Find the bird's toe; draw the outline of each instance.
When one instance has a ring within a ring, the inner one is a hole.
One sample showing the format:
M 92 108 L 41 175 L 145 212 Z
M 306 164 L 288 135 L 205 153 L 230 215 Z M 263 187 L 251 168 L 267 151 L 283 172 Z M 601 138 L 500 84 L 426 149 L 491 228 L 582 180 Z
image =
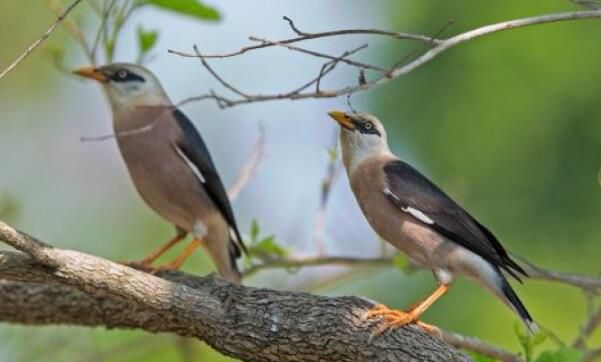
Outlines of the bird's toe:
M 419 317 L 417 313 L 412 310 L 408 311 L 397 310 L 391 309 L 383 305 L 377 305 L 366 313 L 365 319 L 382 318 L 376 330 L 372 333 L 371 338 L 376 337 L 387 331 L 397 329 L 410 324 L 414 324 L 427 333 L 439 336 L 442 334 L 438 327 L 422 322 L 418 320 Z

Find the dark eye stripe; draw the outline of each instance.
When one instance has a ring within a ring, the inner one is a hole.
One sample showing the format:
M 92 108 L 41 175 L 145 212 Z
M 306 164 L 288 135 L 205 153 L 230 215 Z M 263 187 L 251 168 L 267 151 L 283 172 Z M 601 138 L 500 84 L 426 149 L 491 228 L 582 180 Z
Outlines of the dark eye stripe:
M 126 70 L 120 70 L 111 75 L 110 79 L 115 82 L 127 82 L 134 81 L 145 82 L 144 78 L 136 74 Z
M 374 134 L 380 136 L 381 136 L 380 132 L 376 129 L 374 124 L 370 121 L 366 121 L 363 123 L 357 128 L 361 133 L 366 134 Z

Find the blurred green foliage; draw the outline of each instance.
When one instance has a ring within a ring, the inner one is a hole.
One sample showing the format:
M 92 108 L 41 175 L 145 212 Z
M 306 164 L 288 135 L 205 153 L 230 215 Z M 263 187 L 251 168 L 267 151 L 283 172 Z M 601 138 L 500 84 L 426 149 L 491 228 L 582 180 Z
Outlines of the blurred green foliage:
M 250 244 L 247 246 L 249 254 L 246 258 L 246 265 L 252 265 L 252 259 L 267 261 L 274 258 L 281 258 L 288 255 L 288 250 L 281 245 L 277 243 L 275 235 L 261 236 L 261 232 L 259 224 L 257 220 L 253 219 L 250 232 Z

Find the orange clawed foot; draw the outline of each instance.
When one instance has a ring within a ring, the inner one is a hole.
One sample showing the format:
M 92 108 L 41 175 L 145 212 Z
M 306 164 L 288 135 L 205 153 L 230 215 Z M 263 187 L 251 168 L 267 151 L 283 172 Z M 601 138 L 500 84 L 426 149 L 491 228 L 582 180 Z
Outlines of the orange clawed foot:
M 419 317 L 439 298 L 447 292 L 450 286 L 447 284 L 441 284 L 434 291 L 415 306 L 408 311 L 392 310 L 383 305 L 379 305 L 368 311 L 366 318 L 369 319 L 377 317 L 382 317 L 382 324 L 372 335 L 372 337 L 381 335 L 384 331 L 396 329 L 406 325 L 414 323 L 427 333 L 435 334 L 441 337 L 441 332 L 439 328 L 419 321 Z
M 166 265 L 160 266 L 153 266 L 152 263 L 156 258 L 147 258 L 139 262 L 122 262 L 122 264 L 129 266 L 133 268 L 143 270 L 152 274 L 165 271 L 171 271 L 178 270 L 195 250 L 202 245 L 202 240 L 194 239 L 175 260 Z
M 409 324 L 414 324 L 418 326 L 427 333 L 436 333 L 440 330 L 435 326 L 427 324 L 418 320 L 419 316 L 415 310 L 405 311 L 390 309 L 384 305 L 378 305 L 367 312 L 365 319 L 371 319 L 380 317 L 382 318 L 381 325 L 372 333 L 372 337 L 376 337 L 389 330 L 394 330 Z

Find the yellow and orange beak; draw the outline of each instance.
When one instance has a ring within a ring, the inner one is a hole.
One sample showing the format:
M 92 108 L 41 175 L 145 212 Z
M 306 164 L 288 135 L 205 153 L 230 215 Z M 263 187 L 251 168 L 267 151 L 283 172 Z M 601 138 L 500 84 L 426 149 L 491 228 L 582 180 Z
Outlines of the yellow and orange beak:
M 79 76 L 91 79 L 93 79 L 102 83 L 106 83 L 109 80 L 106 74 L 105 74 L 97 68 L 89 66 L 90 67 L 83 67 L 73 71 L 73 73 Z
M 332 111 L 327 114 L 343 127 L 349 130 L 354 130 L 355 126 L 351 119 L 347 114 L 347 113 L 339 111 Z

